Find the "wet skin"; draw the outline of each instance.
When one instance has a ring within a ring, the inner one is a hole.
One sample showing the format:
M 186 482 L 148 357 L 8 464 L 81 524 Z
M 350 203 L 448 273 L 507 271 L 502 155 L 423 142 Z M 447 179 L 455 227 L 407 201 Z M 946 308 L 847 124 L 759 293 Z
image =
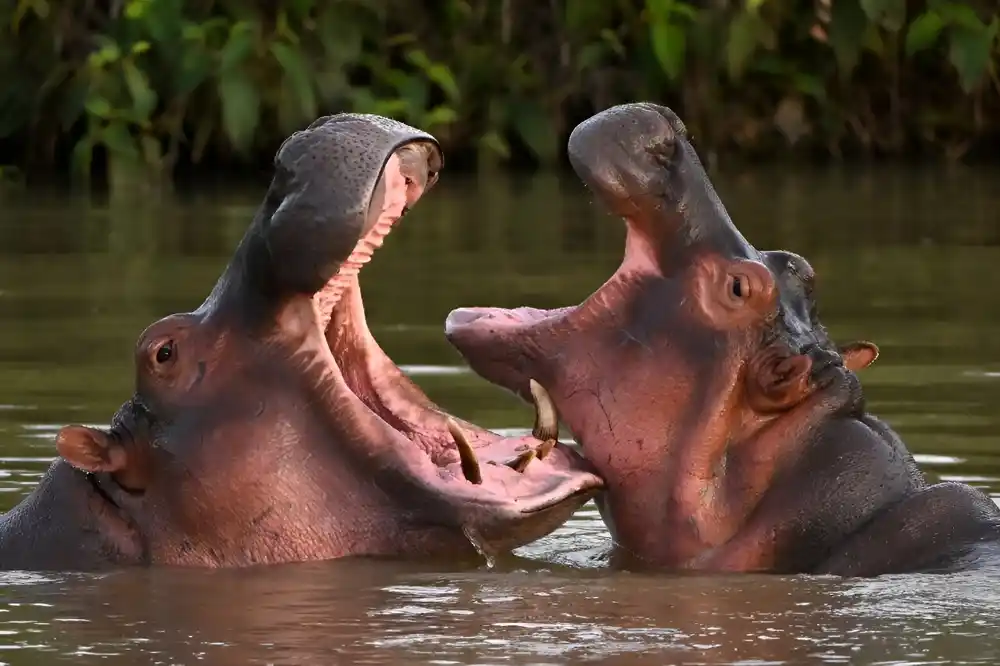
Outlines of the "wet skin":
M 379 116 L 344 115 L 321 118 L 286 141 L 276 154 L 274 179 L 251 225 L 207 300 L 191 313 L 171 315 L 146 328 L 135 347 L 135 393 L 116 413 L 108 430 L 69 425 L 57 435 L 58 458 L 33 493 L 0 520 L 0 567 L 32 569 L 89 569 L 128 564 L 228 567 L 363 555 L 441 557 L 476 556 L 476 547 L 501 552 L 528 543 L 554 530 L 603 485 L 581 456 L 555 442 L 556 414 L 541 391 L 533 436 L 507 439 L 446 414 L 395 366 L 372 338 L 365 321 L 358 274 L 396 222 L 436 180 L 444 159 L 433 136 Z
M 580 178 L 627 226 L 624 261 L 611 278 L 580 305 L 556 310 L 464 308 L 451 312 L 446 323 L 447 336 L 479 375 L 526 398 L 531 378 L 549 390 L 561 417 L 608 485 L 598 507 L 626 561 L 663 568 L 861 575 L 971 567 L 1000 537 L 1000 511 L 988 497 L 966 484 L 928 484 L 901 440 L 888 425 L 866 412 L 863 390 L 856 373 L 876 360 L 878 349 L 868 341 L 836 346 L 818 319 L 812 266 L 791 252 L 755 250 L 736 229 L 708 179 L 680 121 L 669 109 L 648 103 L 613 107 L 578 125 L 569 139 L 569 159 Z

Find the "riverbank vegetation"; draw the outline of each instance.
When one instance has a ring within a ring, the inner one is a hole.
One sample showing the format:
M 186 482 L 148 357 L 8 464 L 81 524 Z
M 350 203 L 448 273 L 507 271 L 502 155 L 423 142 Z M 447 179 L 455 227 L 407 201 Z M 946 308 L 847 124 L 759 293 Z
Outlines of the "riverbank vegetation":
M 7 173 L 109 177 L 113 188 L 166 185 L 179 176 L 206 168 L 221 171 L 266 165 L 283 138 L 321 114 L 350 110 L 389 115 L 432 132 L 443 142 L 450 164 L 557 164 L 572 126 L 595 111 L 623 101 L 652 100 L 674 107 L 687 122 L 701 151 L 764 158 L 794 153 L 814 157 L 968 157 L 1000 144 L 1000 79 L 997 72 L 1000 1 L 990 0 L 277 0 L 268 3 L 220 0 L 2 0 L 0 8 L 0 162 Z

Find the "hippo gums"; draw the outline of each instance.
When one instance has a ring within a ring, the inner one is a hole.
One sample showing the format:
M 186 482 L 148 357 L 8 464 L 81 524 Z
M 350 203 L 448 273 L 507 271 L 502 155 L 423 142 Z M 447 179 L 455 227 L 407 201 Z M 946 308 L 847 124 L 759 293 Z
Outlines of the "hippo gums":
M 108 429 L 69 425 L 57 435 L 58 457 L 33 493 L 0 520 L 0 567 L 33 569 L 89 569 L 128 564 L 163 564 L 219 567 L 335 558 L 350 555 L 474 556 L 478 549 L 508 550 L 552 532 L 603 486 L 581 456 L 555 441 L 558 420 L 545 392 L 536 387 L 539 411 L 532 437 L 505 438 L 452 417 L 433 404 L 380 349 L 367 328 L 357 275 L 399 219 L 436 180 L 444 158 L 433 136 L 379 116 L 344 114 L 322 118 L 287 139 L 276 154 L 274 177 L 256 216 L 207 300 L 194 312 L 169 316 L 146 328 L 135 348 L 135 393 L 116 413 Z
M 757 252 L 734 226 L 707 177 L 678 117 L 665 107 L 642 103 L 613 107 L 581 123 L 570 135 L 568 153 L 575 172 L 627 226 L 624 259 L 614 275 L 580 305 L 555 310 L 470 308 L 453 310 L 446 323 L 447 336 L 479 375 L 527 398 L 532 379 L 548 390 L 562 418 L 607 484 L 597 503 L 620 551 L 646 565 L 714 571 L 807 572 L 865 576 L 891 572 L 948 570 L 970 565 L 1000 537 L 1000 510 L 980 491 L 959 483 L 928 484 L 897 434 L 868 412 L 856 373 L 876 360 L 878 349 L 868 341 L 835 346 L 817 316 L 813 269 L 804 258 L 785 251 Z

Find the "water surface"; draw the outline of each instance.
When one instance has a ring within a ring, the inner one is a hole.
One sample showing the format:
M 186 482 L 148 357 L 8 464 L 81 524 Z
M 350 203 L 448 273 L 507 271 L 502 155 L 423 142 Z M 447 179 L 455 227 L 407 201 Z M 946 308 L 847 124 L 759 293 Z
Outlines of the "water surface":
M 811 577 L 654 575 L 608 571 L 602 557 L 609 538 L 591 503 L 556 533 L 490 566 L 444 568 L 416 563 L 349 561 L 218 572 L 175 570 L 117 572 L 105 575 L 0 574 L 0 663 L 241 664 L 765 664 L 840 663 L 889 664 L 998 663 L 1000 655 L 1000 570 L 948 576 L 893 576 L 863 582 Z M 793 250 L 808 257 L 818 271 L 821 314 L 837 340 L 872 339 L 883 349 L 879 360 L 862 374 L 871 409 L 896 427 L 931 477 L 966 481 L 1000 498 L 1000 228 L 997 172 L 875 169 L 864 171 L 765 171 L 716 179 L 724 201 L 745 235 L 760 248 Z M 263 189 L 209 187 L 162 201 L 98 202 L 51 193 L 7 197 L 0 209 L 0 508 L 9 508 L 33 488 L 54 454 L 53 433 L 65 423 L 103 424 L 132 390 L 132 347 L 143 328 L 161 316 L 195 308 L 208 292 L 250 220 Z M 556 306 L 578 301 L 603 282 L 621 258 L 622 224 L 601 212 L 572 178 L 472 179 L 449 175 L 406 219 L 361 275 L 370 325 L 383 346 L 445 408 L 491 428 L 529 428 L 532 412 L 516 400 L 468 373 L 441 333 L 444 316 L 456 305 Z

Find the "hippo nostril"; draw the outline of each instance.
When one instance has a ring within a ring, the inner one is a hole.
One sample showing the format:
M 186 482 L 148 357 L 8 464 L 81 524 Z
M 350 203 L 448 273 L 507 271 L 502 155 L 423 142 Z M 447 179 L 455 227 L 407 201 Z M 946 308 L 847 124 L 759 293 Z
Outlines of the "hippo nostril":
M 666 137 L 662 137 L 647 147 L 647 152 L 653 157 L 654 161 L 666 168 L 671 166 L 676 150 L 676 142 L 673 135 Z

